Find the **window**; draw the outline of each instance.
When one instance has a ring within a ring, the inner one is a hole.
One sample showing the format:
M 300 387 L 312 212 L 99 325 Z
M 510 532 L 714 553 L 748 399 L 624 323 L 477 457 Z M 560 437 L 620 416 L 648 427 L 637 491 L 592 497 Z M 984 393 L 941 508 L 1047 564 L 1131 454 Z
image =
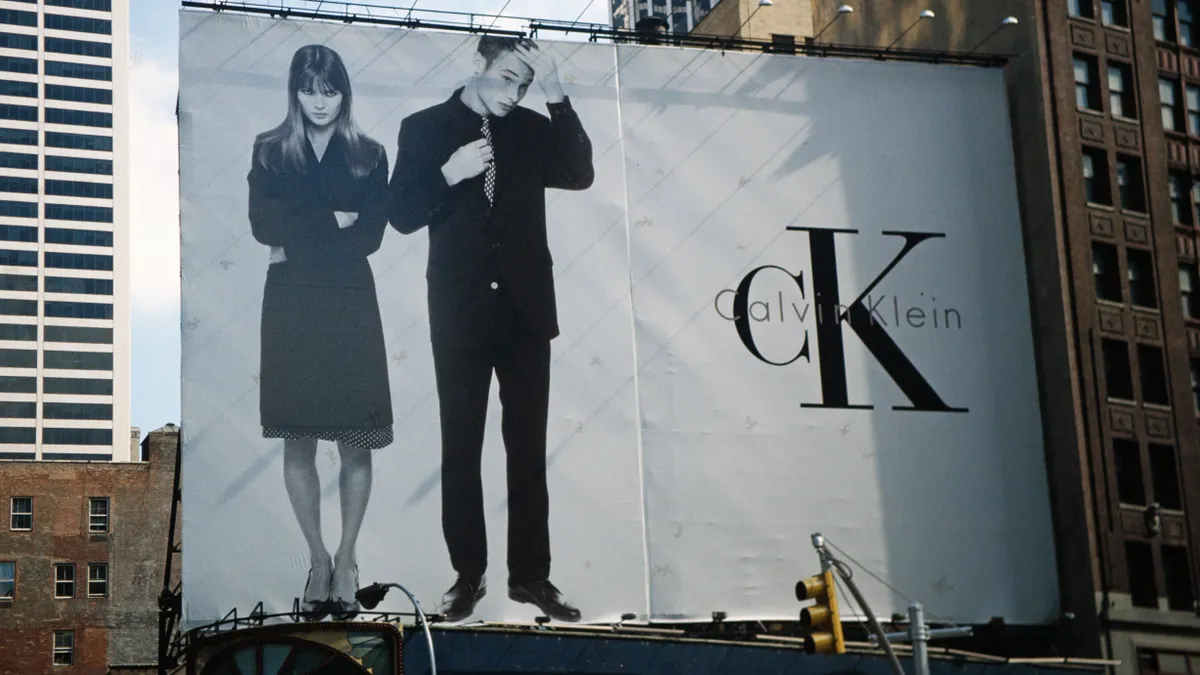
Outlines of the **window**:
M 46 123 L 80 126 L 86 126 L 104 128 L 112 128 L 112 113 L 69 109 L 46 108 L 45 113 L 45 119 Z
M 1191 5 L 1191 0 L 1175 0 L 1176 6 L 1176 12 L 1178 20 L 1178 30 L 1177 35 L 1179 44 L 1186 46 L 1192 46 L 1193 42 L 1191 29 L 1193 20 L 1190 9 Z
M 55 566 L 55 597 L 59 599 L 74 598 L 75 594 L 76 568 L 75 564 L 71 563 L 57 563 Z
M 1108 67 L 1108 76 L 1110 107 L 1112 116 L 1133 119 L 1138 118 L 1132 69 L 1127 64 L 1111 63 Z
M 101 81 L 112 81 L 112 68 L 108 66 L 55 61 L 46 61 L 45 66 L 45 75 L 50 76 Z
M 53 665 L 58 666 L 70 666 L 74 664 L 74 630 L 55 630 L 53 634 Z
M 1200 360 L 1193 358 L 1190 362 L 1191 389 L 1193 394 L 1194 406 L 1197 416 L 1200 416 Z
M 9 444 L 32 444 L 36 442 L 36 429 L 33 427 L 0 427 L 0 443 Z
M 0 225 L 0 240 L 36 243 L 38 240 L 38 233 L 37 228 L 28 226 Z M 9 290 L 36 290 L 36 283 L 33 289 L 6 289 Z
M 82 150 L 103 151 L 113 151 L 112 138 L 107 136 L 53 132 L 45 132 L 45 146 Z
M 15 595 L 15 577 L 16 565 L 15 561 L 0 561 L 0 599 L 7 599 L 11 600 Z
M 1185 317 L 1200 319 L 1200 297 L 1197 293 L 1198 272 L 1195 263 L 1184 263 L 1179 265 L 1179 277 L 1182 299 L 1183 310 Z
M 0 80 L 0 95 L 31 98 L 37 98 L 37 86 L 35 82 Z
M 37 341 L 37 326 L 33 324 L 0 324 L 0 340 L 25 341 Z M 6 390 L 0 387 L 0 391 L 6 391 Z
M 111 11 L 111 0 L 45 0 L 44 4 L 47 6 L 57 6 L 68 7 L 98 11 Z
M 1146 499 L 1141 466 L 1141 459 L 1138 442 L 1130 439 L 1114 438 L 1112 442 L 1113 458 L 1119 503 L 1146 506 Z
M 112 344 L 112 328 L 71 326 L 46 325 L 45 330 L 45 342 L 101 344 Z
M 86 352 L 54 351 L 46 350 L 44 354 L 44 368 L 49 369 L 103 370 L 112 370 L 112 354 L 104 352 Z
M 37 256 L 36 251 L 28 251 L 0 250 L 0 265 L 19 266 L 35 267 L 37 264 Z
M 21 300 L 6 298 L 0 298 L 0 315 L 19 316 L 37 316 L 37 303 L 33 300 Z
M 87 222 L 96 222 L 113 223 L 113 208 L 107 207 L 51 204 L 47 203 L 44 209 L 44 216 L 48 219 Z
M 31 27 L 38 27 L 37 16 L 36 12 L 6 9 L 0 9 L 0 23 L 4 24 Z
M 1146 212 L 1145 194 L 1141 164 L 1139 158 L 1123 155 L 1117 155 L 1116 170 L 1120 208 L 1129 211 Z
M 13 393 L 36 393 L 36 378 L 32 377 L 4 376 L 0 376 L 0 392 Z
M 794 35 L 782 34 L 772 34 L 770 51 L 774 53 L 791 54 L 796 54 L 796 39 Z M 686 27 L 683 32 L 687 32 Z
M 1094 9 L 1093 0 L 1067 0 L 1069 16 L 1083 18 L 1089 19 L 1094 18 Z
M 1175 450 L 1172 446 L 1167 445 L 1151 444 L 1149 448 L 1149 454 L 1151 473 L 1155 500 L 1163 508 L 1174 510 L 1182 510 L 1183 506 L 1179 484 L 1179 473 Z
M 18 367 L 31 368 L 36 367 L 37 359 L 37 352 L 33 350 L 0 349 L 0 367 Z
M 95 42 L 51 37 L 47 36 L 43 41 L 45 53 L 59 53 L 106 58 L 112 58 L 112 46 L 108 43 Z M 30 48 L 36 50 L 36 45 Z
M 71 428 L 61 429 L 43 428 L 43 443 L 49 445 L 94 445 L 107 446 L 112 444 L 112 429 L 89 429 Z
M 61 378 L 43 378 L 43 393 L 54 394 L 94 395 L 105 396 L 113 394 L 112 379 L 83 379 Z
M 1126 0 L 1101 0 L 1101 17 L 1104 24 L 1109 26 L 1124 27 L 1129 27 L 1128 14 Z
M 1083 109 L 1102 110 L 1099 83 L 1099 71 L 1096 58 L 1091 56 L 1077 54 L 1074 58 L 1074 71 L 1077 107 Z
M 1168 383 L 1162 349 L 1154 346 L 1138 344 L 1137 348 L 1143 398 L 1146 403 L 1162 405 L 1169 405 Z
M 11 56 L 0 56 L 0 71 L 13 72 L 25 74 L 38 74 L 37 61 L 34 59 Z
M 49 84 L 44 84 L 45 99 L 100 104 L 112 104 L 112 91 L 107 89 Z
M 1082 165 L 1086 200 L 1090 203 L 1110 205 L 1112 202 L 1107 163 L 1106 153 L 1102 150 L 1091 148 L 1085 148 L 1082 152 Z
M 47 419 L 107 420 L 112 420 L 112 404 L 60 403 L 43 403 L 43 416 Z
M 36 36 L 32 35 L 0 32 L 0 47 L 14 49 L 36 51 L 37 47 Z
M 1143 307 L 1157 308 L 1157 300 L 1154 279 L 1154 271 L 1151 252 L 1130 247 L 1127 251 L 1128 275 L 1132 304 Z
M 108 593 L 108 567 L 107 563 L 88 563 L 88 597 L 107 597 Z
M 89 499 L 89 533 L 105 533 L 109 532 L 109 498 L 105 497 L 93 497 Z M 111 414 L 111 406 L 108 407 Z
M 1185 99 L 1187 111 L 1187 132 L 1194 135 L 1200 135 L 1200 87 L 1193 85 L 1187 85 L 1185 92 Z
M 32 530 L 33 520 L 33 497 L 12 497 L 10 501 L 10 530 L 15 531 L 28 531 Z
M 103 199 L 113 199 L 113 185 L 109 183 L 99 183 L 79 181 L 45 180 L 45 194 Z
M 1189 178 L 1185 175 L 1172 172 L 1168 176 L 1168 191 L 1173 223 L 1184 225 L 1190 225 L 1192 221 L 1190 203 L 1185 200 L 1185 193 Z
M 46 243 L 93 246 L 113 247 L 113 233 L 108 231 L 82 230 L 55 228 L 46 228 Z M 64 183 L 59 181 L 47 181 L 47 188 L 52 183 Z M 75 185 L 102 185 L 90 183 L 78 183 Z M 111 192 L 111 185 L 106 185 Z
M 0 216 L 5 216 L 23 218 L 37 218 L 37 203 L 18 201 L 0 200 Z
M 1157 40 L 1164 41 L 1174 41 L 1174 18 L 1168 5 L 1168 0 L 1152 0 L 1151 4 L 1152 10 L 1152 18 L 1154 35 Z
M 33 146 L 37 146 L 37 131 L 28 129 L 0 129 L 0 143 Z
M 56 318 L 97 319 L 113 319 L 113 305 L 104 303 L 63 302 L 59 301 L 45 301 L 44 306 L 44 317 Z
M 1132 598 L 1132 604 L 1136 607 L 1147 607 L 1156 608 L 1158 594 L 1151 545 L 1145 542 L 1135 541 L 1126 541 L 1125 548 L 1129 588 Z
M 1164 586 L 1166 590 L 1169 609 L 1179 611 L 1193 611 L 1194 596 L 1187 549 L 1183 547 L 1164 544 L 1161 549 L 1164 577 Z M 1200 664 L 1197 659 L 1192 657 L 1193 668 Z
M 1134 399 L 1130 364 L 1127 344 L 1121 341 L 1109 339 L 1102 339 L 1102 348 L 1108 397 L 1129 400 Z
M 37 182 L 35 178 L 30 178 L 0 175 L 0 191 L 18 193 L 37 194 Z
M 38 121 L 38 116 L 37 107 L 9 104 L 0 104 L 0 119 L 34 122 Z
M 62 253 L 46 252 L 44 255 L 46 267 L 66 269 L 78 269 L 112 271 L 112 256 L 85 254 Z M 36 266 L 36 256 L 32 264 Z
M 17 419 L 34 419 L 36 416 L 36 404 L 33 402 L 24 402 L 0 401 L 0 418 Z
M 45 277 L 45 292 L 50 293 L 66 293 L 100 295 L 113 295 L 113 280 L 101 279 L 66 277 Z
M 113 160 L 107 160 L 77 157 L 64 157 L 49 155 L 45 159 L 46 170 L 51 171 L 101 175 L 113 175 Z
M 1097 297 L 1103 300 L 1118 302 L 1123 302 L 1116 246 L 1110 244 L 1093 242 L 1093 273 Z
M 107 20 L 67 15 L 48 14 L 44 14 L 44 28 L 49 29 L 62 30 L 100 34 L 111 34 L 111 21 Z
M 0 167 L 28 170 L 38 170 L 38 155 L 26 153 L 8 152 L 0 152 Z

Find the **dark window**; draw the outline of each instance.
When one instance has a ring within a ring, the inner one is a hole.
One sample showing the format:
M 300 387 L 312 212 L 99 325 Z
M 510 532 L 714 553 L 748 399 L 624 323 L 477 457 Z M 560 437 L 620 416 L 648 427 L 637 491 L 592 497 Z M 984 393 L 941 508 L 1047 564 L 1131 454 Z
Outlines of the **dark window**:
M 78 110 L 47 108 L 45 112 L 46 123 L 104 128 L 112 128 L 112 113 Z
M 1174 16 L 1168 3 L 1168 0 L 1152 0 L 1151 4 L 1152 8 L 1152 18 L 1154 35 L 1157 40 L 1166 41 L 1173 41 L 1175 33 L 1174 30 Z
M 0 168 L 8 168 L 28 170 L 38 170 L 38 155 L 26 153 L 8 152 L 0 152 Z
M 111 0 L 45 0 L 44 4 L 47 6 L 57 6 L 68 7 L 98 11 L 111 11 Z
M 44 306 L 45 316 L 56 318 L 99 319 L 113 319 L 113 305 L 109 304 L 73 302 L 45 301 Z
M 112 271 L 112 256 L 88 254 L 62 253 L 47 252 L 44 254 L 46 267 L 68 269 L 78 269 Z
M 113 223 L 113 209 L 109 207 L 52 204 L 46 203 L 44 207 L 44 215 L 46 219 L 88 222 L 96 222 Z
M 1076 54 L 1074 58 L 1074 71 L 1077 107 L 1084 109 L 1098 110 L 1102 109 L 1098 67 L 1096 57 Z
M 49 293 L 69 293 L 95 295 L 113 295 L 113 281 L 106 279 L 78 278 L 74 277 L 46 277 L 45 282 L 45 291 Z
M 1094 7 L 1093 0 L 1067 0 L 1068 6 L 1068 12 L 1070 16 L 1089 19 L 1094 18 Z
M 113 243 L 113 233 L 105 231 L 83 230 L 56 228 L 46 228 L 46 243 L 112 247 Z
M 1120 341 L 1108 339 L 1102 339 L 1102 346 L 1108 397 L 1129 400 L 1134 399 L 1131 371 L 1127 343 Z
M 105 533 L 109 532 L 110 506 L 109 498 L 105 497 L 93 497 L 89 499 L 89 532 L 94 533 Z
M 1126 541 L 1125 546 L 1128 578 L 1133 605 L 1139 607 L 1157 607 L 1157 598 L 1158 594 L 1152 552 L 1150 543 L 1136 541 Z
M 782 34 L 772 34 L 770 52 L 786 54 L 796 54 L 796 40 L 794 35 Z
M 0 56 L 0 71 L 12 72 L 26 74 L 32 74 L 36 75 L 38 71 L 37 61 L 34 59 L 11 56 Z
M 88 597 L 108 597 L 108 567 L 107 563 L 88 563 Z
M 32 324 L 0 324 L 0 340 L 21 341 L 37 341 L 37 326 Z M 1 386 L 0 391 L 8 391 Z
M 49 29 L 62 30 L 100 34 L 111 34 L 111 21 L 109 20 L 67 15 L 48 14 L 44 14 L 44 28 Z
M 112 91 L 107 89 L 51 84 L 44 84 L 45 99 L 100 104 L 112 104 Z
M 49 369 L 86 370 L 112 370 L 112 354 L 105 352 L 84 352 L 54 351 L 46 350 L 44 354 L 44 368 Z M 0 350 L 1 354 L 7 350 Z
M 49 155 L 45 159 L 45 166 L 47 171 L 65 172 L 101 175 L 113 175 L 113 164 L 112 160 L 77 157 L 65 157 Z
M 5 444 L 32 444 L 36 442 L 36 429 L 33 427 L 0 427 L 0 443 Z
M 36 106 L 28 106 L 9 104 L 0 104 L 0 119 L 34 122 L 38 121 L 38 110 Z
M 37 86 L 36 82 L 11 81 L 7 80 L 0 80 L 0 95 L 33 98 L 37 98 Z
M 36 12 L 7 9 L 0 9 L 0 23 L 4 24 L 31 27 L 36 27 L 38 24 Z
M 1164 544 L 1161 548 L 1161 552 L 1163 560 L 1164 585 L 1166 589 L 1169 609 L 1179 611 L 1193 611 L 1194 593 L 1190 571 L 1188 551 L 1183 547 Z
M 22 300 L 7 298 L 0 298 L 0 314 L 14 316 L 37 316 L 37 304 L 35 300 Z
M 108 379 L 60 378 L 48 378 L 43 378 L 43 391 L 47 394 L 62 394 L 107 396 L 113 394 L 112 380 Z
M 1146 505 L 1146 500 L 1141 463 L 1141 459 L 1138 443 L 1133 440 L 1114 438 L 1112 442 L 1118 498 L 1121 503 L 1136 505 Z
M 55 566 L 55 597 L 61 599 L 75 597 L 75 575 L 76 569 L 74 564 L 70 563 L 57 563 Z
M 45 75 L 52 76 L 102 81 L 112 81 L 112 70 L 110 66 L 53 61 L 46 61 L 45 66 Z
M 1143 398 L 1146 403 L 1169 405 L 1168 383 L 1162 349 L 1154 346 L 1138 344 L 1137 348 Z
M 1173 172 L 1168 175 L 1168 191 L 1173 222 L 1177 224 L 1190 225 L 1192 221 L 1192 217 L 1190 203 L 1187 199 L 1188 191 L 1188 179 L 1186 175 Z
M 1093 274 L 1097 297 L 1104 300 L 1116 302 L 1123 302 L 1119 270 L 1117 249 L 1114 245 L 1097 242 L 1093 242 Z
M 112 137 L 104 136 L 56 132 L 45 132 L 45 146 L 82 150 L 103 151 L 113 151 Z
M 1106 157 L 1106 153 L 1102 150 L 1091 148 L 1084 148 L 1082 152 L 1082 165 L 1086 200 L 1091 203 L 1111 205 L 1112 201 Z
M 74 630 L 55 630 L 53 642 L 53 665 L 58 666 L 70 666 L 74 664 Z
M 37 242 L 37 228 L 28 226 L 0 225 L 0 240 L 26 242 Z
M 1200 135 L 1200 87 L 1192 85 L 1187 85 L 1185 89 L 1185 100 L 1187 112 L 1187 133 L 1194 135 Z
M 113 185 L 109 183 L 99 183 L 79 181 L 45 180 L 45 194 L 52 195 L 70 196 L 90 198 L 111 199 L 113 195 Z
M 1175 450 L 1172 446 L 1167 445 L 1149 444 L 1149 456 L 1154 499 L 1163 508 L 1175 510 L 1182 510 L 1183 506 L 1179 484 L 1179 473 Z
M 69 428 L 60 429 L 54 428 L 43 428 L 43 443 L 53 445 L 112 445 L 112 429 L 91 429 Z
M 0 401 L 0 418 L 19 419 L 32 419 L 36 418 L 36 403 L 32 402 L 24 402 Z
M 0 392 L 11 393 L 36 393 L 36 378 L 32 377 L 0 376 Z
M 14 49 L 37 51 L 36 35 L 19 34 L 0 32 L 0 47 Z
M 1127 249 L 1128 277 L 1132 304 L 1143 307 L 1157 308 L 1157 300 L 1155 286 L 1153 261 L 1150 252 L 1134 248 Z
M 1120 203 L 1120 207 L 1125 210 L 1140 212 L 1146 212 L 1146 203 L 1141 164 L 1138 158 L 1118 154 L 1116 165 L 1116 171 Z
M 33 497 L 12 497 L 10 501 L 10 530 L 21 531 L 27 531 L 32 530 L 33 522 Z M 28 429 L 33 432 L 33 427 Z
M 0 349 L 0 367 L 34 368 L 37 364 L 37 352 L 33 350 L 5 349 Z
M 1101 0 L 1101 15 L 1102 21 L 1105 25 L 1121 27 L 1128 27 L 1129 24 L 1126 0 Z
M 1200 318 L 1200 298 L 1197 294 L 1197 287 L 1198 277 L 1196 264 L 1186 263 L 1179 266 L 1179 277 L 1184 315 L 1190 318 Z
M 0 216 L 16 217 L 23 218 L 37 218 L 37 205 L 33 202 L 14 201 L 6 200 L 0 200 Z
M 0 129 L 0 143 L 5 143 L 9 144 L 35 146 L 37 145 L 37 134 L 36 130 L 26 129 Z
M 43 416 L 47 419 L 99 420 L 112 420 L 112 404 L 59 403 L 43 403 Z
M 0 175 L 0 191 L 8 192 L 32 194 L 37 194 L 37 182 L 35 178 L 30 178 Z
M 0 598 L 7 599 L 12 599 L 15 595 L 15 571 L 16 565 L 15 561 L 0 561 Z
M 1178 20 L 1178 43 L 1185 46 L 1192 46 L 1193 42 L 1191 29 L 1193 20 L 1192 14 L 1190 10 L 1191 6 L 1191 0 L 1175 0 L 1176 6 L 1176 12 Z
M 73 343 L 100 344 L 112 344 L 113 338 L 112 328 L 46 325 L 44 329 L 46 342 Z
M 59 53 L 106 58 L 112 58 L 112 46 L 108 43 L 66 39 L 46 36 L 43 41 L 45 52 Z
M 36 267 L 37 263 L 37 258 L 36 251 L 0 250 L 0 265 Z

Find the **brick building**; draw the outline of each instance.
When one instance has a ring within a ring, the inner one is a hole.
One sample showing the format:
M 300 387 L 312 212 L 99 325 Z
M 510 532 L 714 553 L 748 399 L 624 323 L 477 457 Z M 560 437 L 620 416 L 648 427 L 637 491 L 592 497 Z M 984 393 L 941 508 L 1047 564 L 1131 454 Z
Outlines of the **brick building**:
M 696 31 L 786 42 L 788 34 L 817 47 L 829 44 L 1011 55 L 1006 74 L 1036 342 L 1048 471 L 1052 495 L 1062 620 L 1049 631 L 1062 654 L 1120 659 L 1119 673 L 1200 673 L 1200 617 L 1197 605 L 1200 496 L 1200 310 L 1196 247 L 1200 229 L 1200 42 L 1193 31 L 1195 0 L 932 0 L 776 2 L 763 8 L 752 0 L 726 1 L 728 17 L 720 20 L 717 6 Z M 811 5 L 809 32 L 787 11 Z
M 169 425 L 148 435 L 137 453 L 144 461 L 132 463 L 17 461 L 0 462 L 0 496 L 6 516 L 0 531 L 0 675 L 33 675 L 52 672 L 88 674 L 157 672 L 159 597 L 162 590 L 174 474 L 179 443 L 179 428 Z M 179 582 L 176 564 L 173 586 Z

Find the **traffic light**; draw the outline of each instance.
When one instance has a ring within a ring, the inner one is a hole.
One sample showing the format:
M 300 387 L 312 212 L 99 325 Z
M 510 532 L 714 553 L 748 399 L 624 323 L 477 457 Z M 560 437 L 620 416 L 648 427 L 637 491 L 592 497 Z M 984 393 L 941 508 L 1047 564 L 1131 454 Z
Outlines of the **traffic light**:
M 799 581 L 796 585 L 796 598 L 801 601 L 816 600 L 815 604 L 802 609 L 800 615 L 800 624 L 809 631 L 804 643 L 805 651 L 810 654 L 817 653 L 828 653 L 845 654 L 845 646 L 837 603 L 835 582 L 833 570 L 829 569 L 822 574 Z

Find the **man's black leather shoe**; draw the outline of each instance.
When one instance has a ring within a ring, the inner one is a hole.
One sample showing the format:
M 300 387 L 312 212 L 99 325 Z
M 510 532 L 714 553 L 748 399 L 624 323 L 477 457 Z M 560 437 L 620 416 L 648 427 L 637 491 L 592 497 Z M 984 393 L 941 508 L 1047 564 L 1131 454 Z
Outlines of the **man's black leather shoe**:
M 517 602 L 536 605 L 544 614 L 552 619 L 567 622 L 578 622 L 581 617 L 580 611 L 569 604 L 563 599 L 560 592 L 549 580 L 544 581 L 518 584 L 509 583 L 509 598 Z
M 468 579 L 460 576 L 453 586 L 446 593 L 443 598 L 443 603 L 440 613 L 446 622 L 456 622 L 471 616 L 477 604 L 486 594 L 486 578 Z

